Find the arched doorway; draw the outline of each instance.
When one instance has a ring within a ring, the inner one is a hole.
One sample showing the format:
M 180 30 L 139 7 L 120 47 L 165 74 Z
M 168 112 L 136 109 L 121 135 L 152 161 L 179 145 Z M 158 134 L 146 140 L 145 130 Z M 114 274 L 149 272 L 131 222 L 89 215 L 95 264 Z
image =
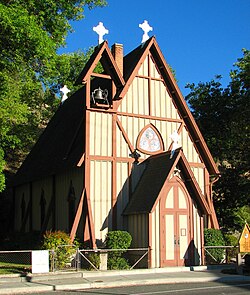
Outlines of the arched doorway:
M 175 175 L 168 184 L 166 189 L 163 192 L 160 202 L 160 237 L 161 245 L 160 243 L 161 259 L 161 267 L 172 266 L 179 266 L 190 265 L 192 260 L 192 251 L 193 245 L 192 240 L 193 224 L 191 216 L 191 199 L 181 179 Z

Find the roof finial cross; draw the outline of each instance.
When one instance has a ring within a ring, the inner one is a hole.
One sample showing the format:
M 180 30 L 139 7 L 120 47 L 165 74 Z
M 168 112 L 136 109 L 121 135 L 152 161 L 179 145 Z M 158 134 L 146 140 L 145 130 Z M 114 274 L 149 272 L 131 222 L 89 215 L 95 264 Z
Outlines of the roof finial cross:
M 153 28 L 149 25 L 147 20 L 143 20 L 145 21 L 141 24 L 139 24 L 139 26 L 144 32 L 142 39 L 142 42 L 140 43 L 143 43 L 149 39 L 148 32 L 153 30 Z
M 95 27 L 93 27 L 93 31 L 95 31 L 98 35 L 99 36 L 98 39 L 98 44 L 100 44 L 104 41 L 103 37 L 104 35 L 109 33 L 109 32 L 104 26 L 102 22 L 98 22 L 100 23 Z
M 172 146 L 170 158 L 172 158 L 174 154 L 176 149 L 180 147 L 179 143 L 180 139 L 180 135 L 178 134 L 177 130 L 173 130 L 175 131 L 170 135 L 170 137 L 172 141 Z
M 60 90 L 63 94 L 63 96 L 61 101 L 62 103 L 69 97 L 67 95 L 70 91 L 65 84 L 62 89 L 61 87 Z

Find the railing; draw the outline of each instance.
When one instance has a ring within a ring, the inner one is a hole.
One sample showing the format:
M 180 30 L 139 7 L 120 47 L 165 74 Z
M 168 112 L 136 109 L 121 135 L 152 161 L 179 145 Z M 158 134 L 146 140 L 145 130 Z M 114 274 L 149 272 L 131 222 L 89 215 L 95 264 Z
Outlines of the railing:
M 230 263 L 232 259 L 235 259 L 234 263 L 235 261 L 236 263 L 237 256 L 239 251 L 239 247 L 237 246 L 204 246 L 205 253 L 210 257 L 211 257 L 214 262 L 222 264 L 225 263 Z M 213 253 L 207 249 L 220 249 L 224 250 L 222 254 L 223 254 L 223 259 L 219 261 L 218 260 L 218 259 L 214 257 Z
M 19 273 L 30 272 L 31 270 L 31 259 L 32 251 L 30 250 L 18 250 L 16 251 L 0 251 L 0 273 L 8 274 L 15 273 Z
M 73 245 L 65 245 L 53 250 L 48 251 L 49 262 L 47 259 L 48 270 L 51 272 L 60 271 L 79 271 L 83 269 L 88 270 L 102 271 L 109 269 L 113 269 L 112 266 L 116 269 L 129 269 L 131 270 L 135 268 L 148 268 L 148 264 L 149 248 L 119 249 L 78 249 L 71 246 Z M 35 270 L 31 268 L 36 266 L 32 264 L 33 252 L 38 252 L 31 250 L 18 250 L 14 251 L 0 251 L 0 274 L 18 273 L 23 274 L 34 271 Z M 117 258 L 118 264 L 114 265 Z M 113 265 L 109 263 L 113 260 Z
M 86 261 L 89 267 L 97 271 L 104 270 L 108 270 L 108 259 L 115 254 L 121 254 L 121 257 L 127 261 L 126 268 L 131 270 L 136 267 L 144 268 L 148 268 L 148 260 L 149 248 L 136 248 L 132 249 L 97 249 L 91 250 L 93 249 L 88 249 L 78 250 L 77 259 L 77 269 L 86 268 Z

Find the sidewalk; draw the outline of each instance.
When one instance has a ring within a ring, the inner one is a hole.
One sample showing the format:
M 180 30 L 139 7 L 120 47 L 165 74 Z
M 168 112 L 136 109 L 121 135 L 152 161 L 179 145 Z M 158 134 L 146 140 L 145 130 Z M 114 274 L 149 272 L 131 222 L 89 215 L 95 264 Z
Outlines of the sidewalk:
M 224 274 L 221 272 L 222 268 L 214 267 L 215 268 L 199 266 L 197 267 L 190 267 L 151 269 L 116 271 L 94 271 L 65 272 L 44 274 L 30 274 L 23 277 L 16 275 L 10 275 L 0 276 L 0 294 L 19 294 L 32 293 L 46 291 L 71 290 L 97 288 L 123 286 L 133 285 L 152 284 L 175 283 L 202 282 L 214 281 L 223 282 L 250 282 L 250 276 L 233 274 Z

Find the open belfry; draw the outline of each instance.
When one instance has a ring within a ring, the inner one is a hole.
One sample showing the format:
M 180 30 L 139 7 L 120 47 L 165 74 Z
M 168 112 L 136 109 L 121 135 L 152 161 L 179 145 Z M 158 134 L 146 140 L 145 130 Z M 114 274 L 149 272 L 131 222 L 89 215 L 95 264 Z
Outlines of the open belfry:
M 99 36 L 99 43 L 75 83 L 83 86 L 73 94 L 65 87 L 64 101 L 60 106 L 19 170 L 16 176 L 14 191 L 15 219 L 15 230 L 26 232 L 31 231 L 62 230 L 68 232 L 73 240 L 76 235 L 89 248 L 102 247 L 108 230 L 127 230 L 132 236 L 132 248 L 150 248 L 150 253 L 147 267 L 154 268 L 170 266 L 199 265 L 204 263 L 203 233 L 205 228 L 219 228 L 212 200 L 212 186 L 219 176 L 219 172 L 201 133 L 178 87 L 175 79 L 154 37 L 149 38 L 147 33 L 153 29 L 145 22 L 141 26 L 144 32 L 142 44 L 126 55 L 123 54 L 123 45 L 115 44 L 111 47 L 101 38 L 109 31 L 94 27 Z M 104 71 L 98 74 L 95 70 L 100 63 Z M 66 100 L 67 93 L 71 94 Z

